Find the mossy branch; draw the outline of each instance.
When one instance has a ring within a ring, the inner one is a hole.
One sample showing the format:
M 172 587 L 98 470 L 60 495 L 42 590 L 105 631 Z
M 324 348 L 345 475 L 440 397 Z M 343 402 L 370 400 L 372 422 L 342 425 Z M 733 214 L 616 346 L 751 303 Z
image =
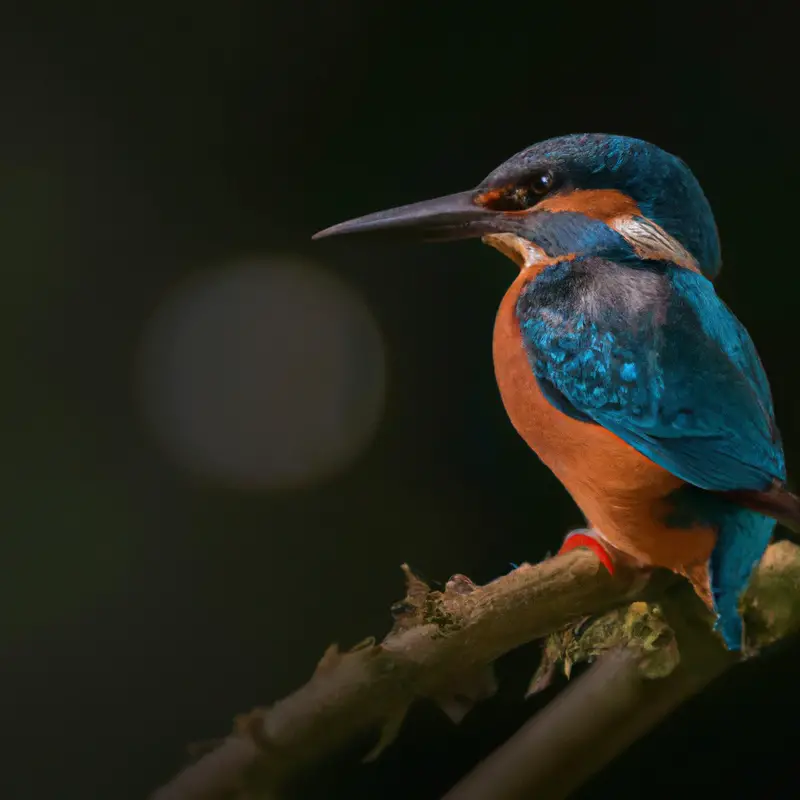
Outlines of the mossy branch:
M 568 668 L 574 661 L 612 652 L 571 689 L 596 681 L 602 664 L 628 665 L 615 673 L 618 685 L 630 687 L 633 678 L 658 687 L 688 671 L 690 679 L 681 690 L 668 692 L 675 702 L 654 704 L 655 712 L 629 727 L 630 735 L 616 736 L 617 745 L 603 748 L 603 759 L 583 774 L 582 779 L 605 763 L 673 706 L 716 674 L 706 668 L 713 663 L 717 672 L 733 661 L 695 605 L 688 618 L 676 612 L 686 601 L 686 592 L 663 591 L 675 581 L 661 573 L 646 574 L 622 568 L 612 578 L 589 550 L 576 550 L 535 565 L 525 565 L 481 587 L 462 576 L 451 578 L 443 592 L 432 591 L 406 568 L 407 597 L 392 608 L 396 623 L 380 644 L 369 638 L 344 653 L 332 644 L 309 681 L 297 691 L 268 708 L 257 709 L 236 719 L 233 733 L 155 793 L 151 800 L 238 800 L 273 797 L 301 771 L 328 757 L 369 730 L 381 731 L 368 759 L 375 758 L 395 738 L 410 704 L 423 696 L 435 700 L 457 722 L 474 703 L 494 693 L 493 663 L 498 657 L 532 640 L 552 634 L 534 690 L 544 685 L 558 662 Z M 784 542 L 770 546 L 744 600 L 749 652 L 800 629 L 800 547 Z M 468 781 L 455 789 L 452 798 L 479 798 L 480 769 L 492 766 L 490 758 Z M 525 743 L 526 764 L 558 762 L 554 756 L 536 760 Z M 595 735 L 603 735 L 609 720 L 598 713 Z M 515 797 L 494 783 L 492 797 Z M 574 625 L 589 617 L 595 620 L 577 633 Z M 546 724 L 569 724 L 569 712 Z M 702 651 L 719 657 L 694 659 L 691 653 Z M 598 678 L 610 681 L 612 668 L 605 667 Z M 592 718 L 582 698 L 580 718 Z M 537 717 L 528 726 L 538 726 L 534 740 L 541 746 Z M 634 600 L 662 598 L 656 606 Z M 522 764 L 517 764 L 515 775 L 523 782 Z M 516 737 L 498 752 L 507 754 Z M 534 777 L 541 785 L 542 769 Z M 676 607 L 675 596 L 685 599 Z

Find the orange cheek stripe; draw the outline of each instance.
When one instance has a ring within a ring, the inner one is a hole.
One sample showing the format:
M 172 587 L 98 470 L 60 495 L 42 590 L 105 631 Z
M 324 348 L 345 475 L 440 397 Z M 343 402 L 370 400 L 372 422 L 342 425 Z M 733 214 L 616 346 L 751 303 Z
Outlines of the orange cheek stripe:
M 476 197 L 475 202 L 480 205 L 487 205 L 505 196 L 512 187 L 513 186 L 510 185 L 491 189 Z
M 601 190 L 576 190 L 564 195 L 555 195 L 542 201 L 534 206 L 535 210 L 578 212 L 592 218 L 606 222 L 621 215 L 642 215 L 639 207 L 631 197 L 617 190 L 611 189 Z

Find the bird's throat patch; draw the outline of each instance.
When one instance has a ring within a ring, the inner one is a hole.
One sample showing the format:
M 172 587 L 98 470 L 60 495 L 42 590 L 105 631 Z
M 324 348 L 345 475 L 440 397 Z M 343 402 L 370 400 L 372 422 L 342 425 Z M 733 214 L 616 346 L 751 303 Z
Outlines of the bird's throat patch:
M 545 267 L 563 260 L 569 260 L 575 256 L 551 257 L 540 247 L 526 239 L 511 233 L 499 233 L 497 234 L 487 234 L 482 237 L 482 242 L 496 249 L 511 260 L 522 270 L 533 268 L 537 272 Z

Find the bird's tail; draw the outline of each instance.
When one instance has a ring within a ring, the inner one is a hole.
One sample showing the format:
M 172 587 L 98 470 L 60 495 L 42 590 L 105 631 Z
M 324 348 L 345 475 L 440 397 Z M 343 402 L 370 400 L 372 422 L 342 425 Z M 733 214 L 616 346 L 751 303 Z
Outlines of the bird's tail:
M 738 490 L 721 493 L 728 499 L 740 506 L 773 518 L 796 534 L 800 535 L 800 498 L 787 490 L 785 486 L 776 482 L 768 489 L 763 491 L 745 490 Z

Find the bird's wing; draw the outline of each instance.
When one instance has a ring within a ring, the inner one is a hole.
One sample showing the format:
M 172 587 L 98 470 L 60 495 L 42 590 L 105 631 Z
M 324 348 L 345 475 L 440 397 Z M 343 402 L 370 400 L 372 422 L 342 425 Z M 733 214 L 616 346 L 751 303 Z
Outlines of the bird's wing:
M 748 332 L 716 294 L 710 281 L 691 271 L 664 264 L 655 269 L 619 265 L 597 258 L 554 270 L 545 281 L 541 275 L 521 294 L 517 307 L 524 345 L 544 395 L 565 412 L 602 426 L 675 475 L 696 486 L 715 491 L 767 488 L 774 480 L 785 481 L 782 445 L 775 425 L 769 384 Z

